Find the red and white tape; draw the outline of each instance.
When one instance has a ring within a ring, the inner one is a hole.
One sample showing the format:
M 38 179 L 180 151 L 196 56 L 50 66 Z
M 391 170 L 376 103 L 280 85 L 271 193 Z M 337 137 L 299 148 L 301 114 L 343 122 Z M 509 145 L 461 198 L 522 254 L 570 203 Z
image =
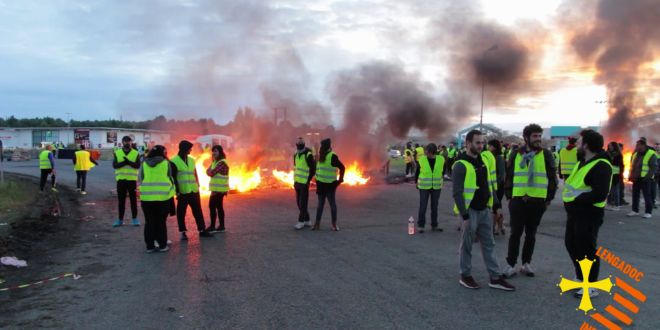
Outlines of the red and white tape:
M 78 279 L 82 276 L 72 273 L 68 273 L 70 274 L 66 274 L 53 278 L 40 281 L 34 283 L 26 284 L 18 286 L 6 288 L 1 288 L 0 291 L 6 291 L 10 290 L 23 288 L 45 283 L 51 281 L 66 277 L 72 277 L 74 281 Z M 0 283 L 3 283 L 5 281 L 0 280 Z

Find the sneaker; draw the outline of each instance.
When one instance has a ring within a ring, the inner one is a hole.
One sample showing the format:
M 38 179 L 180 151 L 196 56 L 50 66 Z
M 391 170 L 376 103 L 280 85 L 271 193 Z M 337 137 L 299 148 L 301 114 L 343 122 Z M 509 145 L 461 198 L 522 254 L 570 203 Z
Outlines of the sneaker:
M 200 231 L 199 233 L 199 237 L 211 237 L 215 236 L 211 233 L 205 230 L 204 231 Z
M 116 227 L 124 225 L 124 224 L 123 220 L 118 220 L 111 226 Z
M 465 287 L 471 289 L 478 289 L 479 287 L 478 285 L 471 276 L 461 276 L 459 283 Z
M 156 248 L 159 248 L 159 245 L 157 241 L 154 241 L 154 244 Z M 167 240 L 166 244 L 169 245 L 171 245 L 172 242 L 169 240 Z
M 654 203 L 653 206 L 654 209 L 658 209 L 658 204 L 656 203 Z
M 304 222 L 298 222 L 300 223 L 296 224 L 294 228 L 297 230 L 303 229 L 305 225 L 304 226 Z
M 55 189 L 54 187 L 50 189 L 54 192 L 58 192 L 56 188 Z
M 513 277 L 517 275 L 517 271 L 511 266 L 507 264 L 507 265 L 505 268 L 503 274 L 502 272 L 502 277 L 506 279 Z
M 621 203 L 621 205 L 629 205 L 630 203 L 624 200 L 622 200 Z
M 181 232 L 180 235 L 180 239 L 183 240 L 188 240 L 188 238 L 186 232 Z
M 419 227 L 418 230 L 419 233 L 424 233 L 424 227 Z
M 140 223 L 137 219 L 133 219 L 132 222 L 133 225 L 136 226 L 140 226 Z
M 524 263 L 521 268 L 521 273 L 529 277 L 534 277 L 535 274 L 531 267 L 529 263 Z
M 620 211 L 620 207 L 618 206 L 612 206 L 611 212 L 612 211 Z
M 489 283 L 489 287 L 496 289 L 506 290 L 507 291 L 511 291 L 515 290 L 515 286 L 512 285 L 508 283 L 501 277 L 495 280 L 491 279 Z
M 82 195 L 86 195 L 87 193 L 84 191 L 81 192 Z
M 164 248 L 160 248 L 159 251 L 161 252 L 165 252 L 169 250 L 170 248 L 171 247 L 167 246 Z
M 595 297 L 599 295 L 598 290 L 594 288 L 589 288 L 589 297 L 591 298 Z M 575 293 L 575 297 L 579 298 L 583 298 L 582 297 L 584 293 L 584 289 L 582 288 L 577 292 Z
M 432 227 L 432 229 L 430 230 L 434 231 L 443 232 L 443 229 L 438 227 Z
M 223 228 L 218 227 L 214 232 L 215 233 L 224 233 L 227 231 Z
M 305 227 L 310 227 L 312 226 L 311 221 L 305 221 L 304 224 Z
M 639 216 L 639 213 L 637 212 L 631 211 L 633 212 L 628 213 L 627 215 L 628 217 Z
M 648 213 L 647 213 L 642 217 L 648 219 L 652 218 L 652 214 Z
M 607 204 L 604 208 L 604 210 L 611 211 L 612 211 L 612 206 L 608 204 L 608 206 Z

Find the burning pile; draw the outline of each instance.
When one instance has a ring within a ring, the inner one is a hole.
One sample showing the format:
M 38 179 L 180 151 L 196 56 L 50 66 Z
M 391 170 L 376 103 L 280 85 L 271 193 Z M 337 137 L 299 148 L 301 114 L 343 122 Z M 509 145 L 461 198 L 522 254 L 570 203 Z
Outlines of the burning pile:
M 627 151 L 623 153 L 623 155 L 624 169 L 622 175 L 623 173 L 623 182 L 626 183 L 631 183 L 629 179 L 631 164 L 632 151 Z
M 370 178 L 364 178 L 362 169 L 356 160 L 353 164 L 347 167 L 344 177 L 344 183 L 350 186 L 359 185 L 364 185 L 368 182 Z M 287 172 L 274 170 L 272 172 L 273 176 L 293 189 L 294 183 L 294 171 Z

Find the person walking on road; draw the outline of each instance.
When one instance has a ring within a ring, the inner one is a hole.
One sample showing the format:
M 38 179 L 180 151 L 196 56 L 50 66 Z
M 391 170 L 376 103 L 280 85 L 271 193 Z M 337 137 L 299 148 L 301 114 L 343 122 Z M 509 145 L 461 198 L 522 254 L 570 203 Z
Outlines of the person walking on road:
M 89 152 L 85 150 L 87 148 L 81 144 L 80 146 L 80 150 L 75 152 L 75 156 L 72 160 L 74 165 L 74 169 L 76 172 L 77 179 L 76 180 L 77 187 L 77 191 L 84 195 L 86 194 L 86 185 L 87 173 L 92 167 L 96 166 L 100 166 L 100 164 L 94 160 Z
M 581 131 L 577 144 L 578 163 L 565 183 L 563 194 L 563 199 L 567 217 L 565 237 L 565 245 L 575 269 L 576 278 L 580 283 L 585 279 L 578 261 L 586 258 L 594 262 L 589 273 L 588 281 L 594 283 L 598 279 L 600 264 L 600 258 L 596 255 L 598 247 L 597 241 L 599 229 L 603 223 L 604 213 L 604 208 L 611 185 L 613 172 L 609 153 L 603 150 L 604 137 L 592 129 Z M 589 288 L 588 295 L 593 298 L 599 294 L 595 288 Z M 585 290 L 581 289 L 575 295 L 581 299 Z
M 56 184 L 56 174 L 54 160 L 54 156 L 52 152 L 53 148 L 52 145 L 47 145 L 45 150 L 42 151 L 39 156 L 40 164 L 40 192 L 44 191 L 49 174 L 51 176 L 52 184 L 51 190 L 57 193 Z
M 522 250 L 522 266 L 519 271 L 532 278 L 535 274 L 530 265 L 535 245 L 537 229 L 545 212 L 554 198 L 557 188 L 556 164 L 552 152 L 541 147 L 543 130 L 538 124 L 530 124 L 524 128 L 523 135 L 525 146 L 517 149 L 511 154 L 507 168 L 506 175 L 505 193 L 509 201 L 510 223 L 511 231 L 509 239 L 507 262 L 503 275 L 506 279 L 516 275 L 515 267 L 520 251 L 520 241 L 523 231 L 525 234 L 525 239 Z
M 118 209 L 118 219 L 113 225 L 113 227 L 123 226 L 124 222 L 123 220 L 125 211 L 126 198 L 127 192 L 129 197 L 131 208 L 132 222 L 135 227 L 141 225 L 137 218 L 138 213 L 137 204 L 137 184 L 138 172 L 140 165 L 138 152 L 131 148 L 131 138 L 125 135 L 122 139 L 122 148 L 114 152 L 113 168 L 115 169 L 115 174 L 117 183 Z
M 607 199 L 607 204 L 604 209 L 612 211 L 620 211 L 620 194 L 619 185 L 623 184 L 622 179 L 622 170 L 624 167 L 623 157 L 618 143 L 616 142 L 612 142 L 608 144 L 608 152 L 611 159 L 612 171 L 612 180 L 611 189 Z
M 316 221 L 311 230 L 316 230 L 320 229 L 320 222 L 322 217 L 325 201 L 327 199 L 331 209 L 332 231 L 339 231 L 337 224 L 337 208 L 335 199 L 336 191 L 339 185 L 344 182 L 345 167 L 336 154 L 332 150 L 331 143 L 331 139 L 327 138 L 321 141 L 318 163 L 316 169 L 316 175 L 318 202 L 316 217 Z M 337 172 L 339 169 L 339 179 L 337 179 Z
M 497 198 L 493 184 L 489 179 L 491 170 L 488 164 L 484 162 L 481 155 L 484 145 L 484 138 L 479 130 L 471 130 L 466 137 L 466 152 L 459 155 L 454 166 L 453 177 L 453 198 L 455 203 L 454 210 L 462 220 L 462 235 L 459 250 L 460 284 L 469 289 L 479 289 L 478 285 L 471 275 L 472 265 L 472 248 L 475 235 L 479 240 L 484 261 L 490 277 L 489 287 L 510 291 L 515 290 L 515 286 L 508 283 L 502 278 L 496 256 L 493 232 L 493 217 L 502 217 L 500 202 Z
M 213 161 L 211 165 L 207 170 L 206 173 L 210 178 L 209 190 L 212 192 L 209 200 L 210 218 L 211 216 L 210 225 L 206 230 L 207 232 L 216 233 L 226 233 L 225 222 L 224 199 L 227 195 L 229 190 L 229 168 L 223 148 L 219 145 L 212 146 L 212 156 Z M 218 227 L 215 228 L 216 216 L 218 220 Z
M 150 253 L 156 251 L 157 246 L 159 251 L 164 252 L 169 250 L 169 245 L 166 222 L 170 208 L 170 204 L 175 192 L 172 176 L 172 169 L 164 154 L 164 147 L 160 145 L 155 145 L 151 150 L 149 154 L 145 159 L 142 167 L 139 171 L 140 190 L 141 205 L 145 219 L 144 234 L 144 239 L 147 246 L 147 252 Z
M 630 179 L 633 183 L 632 188 L 633 192 L 632 201 L 632 211 L 626 215 L 630 217 L 639 215 L 640 194 L 643 194 L 645 205 L 645 214 L 642 216 L 647 219 L 652 217 L 653 203 L 651 196 L 651 184 L 653 184 L 654 174 L 658 171 L 657 156 L 654 149 L 647 147 L 647 141 L 642 138 L 637 142 L 635 151 L 632 156 L 630 174 Z
M 297 230 L 303 229 L 305 227 L 311 227 L 311 222 L 308 210 L 309 192 L 309 186 L 312 179 L 316 173 L 316 167 L 315 158 L 311 150 L 305 147 L 305 141 L 303 137 L 298 137 L 296 143 L 296 151 L 293 156 L 294 168 L 294 187 L 296 195 L 296 201 L 299 212 L 298 221 L 294 228 Z
M 183 139 L 179 144 L 179 153 L 171 159 L 171 163 L 175 165 L 172 168 L 172 177 L 174 181 L 178 203 L 176 212 L 177 214 L 177 219 L 181 240 L 188 240 L 185 219 L 188 206 L 190 207 L 198 229 L 200 237 L 213 237 L 213 234 L 206 230 L 201 205 L 201 201 L 199 191 L 199 182 L 195 166 L 195 160 L 189 155 L 193 146 L 193 144 Z
M 420 166 L 416 172 L 415 176 L 420 197 L 420 201 L 418 213 L 418 229 L 419 233 L 424 233 L 424 229 L 426 222 L 426 213 L 429 197 L 431 200 L 431 230 L 441 232 L 444 230 L 438 226 L 438 204 L 441 193 L 445 166 L 445 157 L 437 155 L 437 146 L 430 142 L 426 147 L 424 156 L 419 159 Z

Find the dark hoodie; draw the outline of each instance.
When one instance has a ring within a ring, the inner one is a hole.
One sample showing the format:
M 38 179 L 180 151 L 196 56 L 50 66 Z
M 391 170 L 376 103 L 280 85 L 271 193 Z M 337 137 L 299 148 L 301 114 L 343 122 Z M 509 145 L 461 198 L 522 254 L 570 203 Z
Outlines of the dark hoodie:
M 453 198 L 458 209 L 464 220 L 470 219 L 468 213 L 465 207 L 465 200 L 463 196 L 465 178 L 466 174 L 466 169 L 463 163 L 458 161 L 465 160 L 474 167 L 477 178 L 477 186 L 480 188 L 476 191 L 470 206 L 470 208 L 476 211 L 481 211 L 486 209 L 488 200 L 491 195 L 488 186 L 488 169 L 484 164 L 480 156 L 474 158 L 462 152 L 457 158 L 453 170 Z M 501 208 L 501 203 L 498 199 L 496 194 L 493 194 L 493 212 Z
M 166 160 L 164 157 L 160 156 L 155 156 L 157 157 L 147 158 L 143 161 L 147 166 L 153 167 L 157 165 Z M 144 179 L 144 176 L 143 167 L 140 167 L 138 179 L 141 183 Z M 172 173 L 172 169 L 177 167 L 169 165 L 171 166 L 168 166 L 168 176 L 170 176 L 171 178 Z
M 612 181 L 612 185 L 616 184 L 621 182 L 622 178 L 622 174 L 624 170 L 624 165 L 622 153 L 613 151 L 611 152 L 607 152 L 609 153 L 612 160 L 611 162 L 612 166 L 618 166 L 620 169 L 620 174 L 613 174 Z
M 183 139 L 179 144 L 179 151 L 177 155 L 182 159 L 185 164 L 188 164 L 188 152 L 193 148 L 193 144 Z M 176 165 L 172 162 L 171 167 L 172 176 L 176 189 L 176 193 L 178 194 L 180 193 L 177 178 L 178 169 Z M 196 169 L 196 167 L 194 171 L 197 184 L 199 186 L 199 181 Z
M 610 179 L 612 176 L 612 170 L 611 166 L 603 162 L 598 162 L 586 175 L 584 181 L 586 185 L 591 187 L 591 191 L 580 194 L 574 201 L 563 203 L 568 214 L 577 214 L 586 218 L 593 217 L 602 218 L 604 215 L 604 208 L 596 207 L 593 204 L 605 201 L 610 191 Z M 608 152 L 602 150 L 592 158 L 587 161 L 583 160 L 578 162 L 578 170 L 586 165 L 599 159 L 605 159 L 611 162 L 611 158 Z

